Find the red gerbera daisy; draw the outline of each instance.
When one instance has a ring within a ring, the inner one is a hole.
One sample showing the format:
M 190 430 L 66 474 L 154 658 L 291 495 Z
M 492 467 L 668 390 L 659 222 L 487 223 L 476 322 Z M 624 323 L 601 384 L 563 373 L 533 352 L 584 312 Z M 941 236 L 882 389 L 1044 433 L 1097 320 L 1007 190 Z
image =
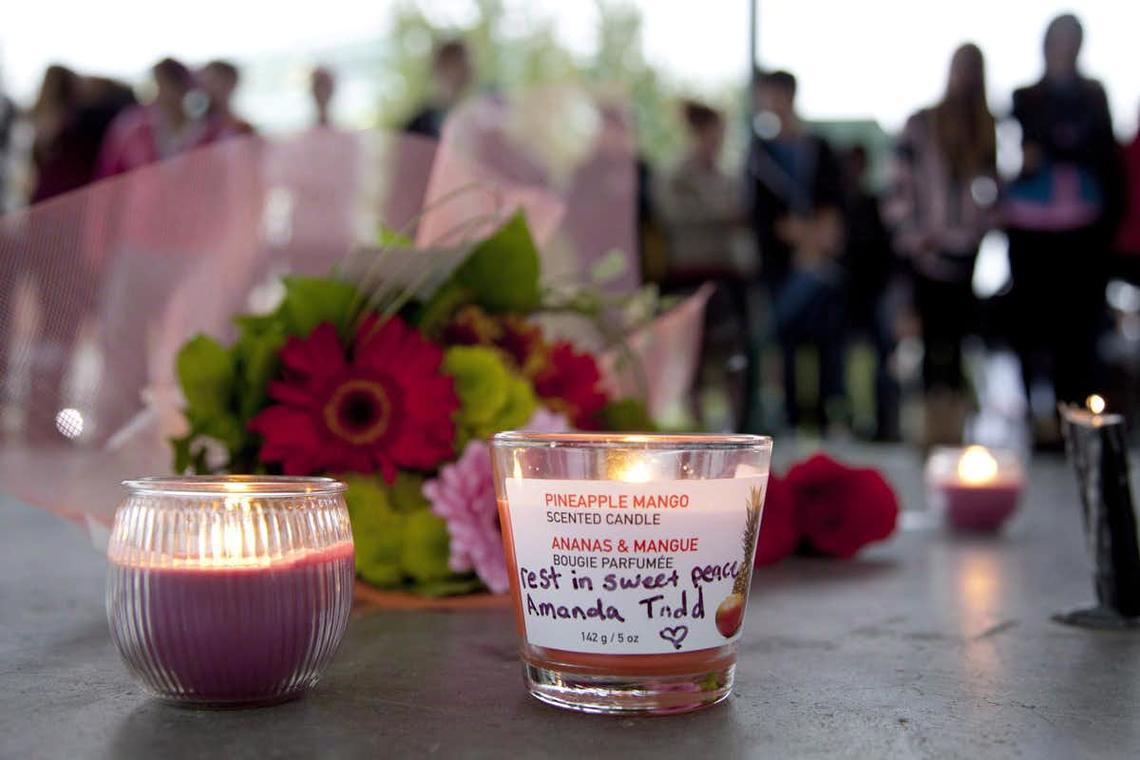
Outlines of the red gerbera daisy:
M 607 398 L 599 387 L 601 376 L 594 358 L 589 354 L 576 352 L 568 342 L 559 342 L 550 347 L 547 366 L 535 377 L 535 390 L 554 410 L 565 413 L 579 429 L 592 429 L 598 427 L 597 415 L 606 404 Z
M 349 357 L 332 324 L 320 324 L 306 339 L 291 338 L 281 352 L 283 376 L 269 386 L 269 397 L 276 402 L 250 421 L 250 429 L 265 438 L 258 456 L 263 463 L 279 463 L 286 474 L 301 475 L 325 471 L 373 473 L 379 470 L 390 484 L 399 468 L 429 469 L 453 456 L 454 426 L 452 416 L 459 406 L 452 379 L 440 372 L 443 351 L 395 316 L 382 324 L 369 317 L 358 331 Z

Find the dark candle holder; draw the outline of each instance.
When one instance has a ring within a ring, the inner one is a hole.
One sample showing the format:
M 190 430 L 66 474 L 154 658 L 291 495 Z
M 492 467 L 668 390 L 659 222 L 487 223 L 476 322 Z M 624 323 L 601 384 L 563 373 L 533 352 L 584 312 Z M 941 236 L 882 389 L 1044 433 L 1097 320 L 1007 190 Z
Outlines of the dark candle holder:
M 1054 619 L 1064 624 L 1097 629 L 1140 629 L 1140 540 L 1137 533 L 1137 518 L 1130 484 L 1128 455 L 1124 418 L 1116 414 L 1096 414 L 1074 406 L 1061 405 L 1059 409 L 1068 455 L 1075 469 L 1082 503 L 1085 534 L 1094 566 L 1094 582 L 1098 606 L 1055 615 Z

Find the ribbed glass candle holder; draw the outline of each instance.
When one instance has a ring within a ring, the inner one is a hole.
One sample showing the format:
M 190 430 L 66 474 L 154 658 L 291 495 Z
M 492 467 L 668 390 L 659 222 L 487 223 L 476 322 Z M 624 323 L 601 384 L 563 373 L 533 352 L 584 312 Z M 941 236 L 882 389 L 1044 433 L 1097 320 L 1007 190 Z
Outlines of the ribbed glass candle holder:
M 213 478 L 149 478 L 124 483 L 129 493 L 117 512 L 108 551 L 109 567 L 106 600 L 112 638 L 130 670 L 153 695 L 178 703 L 210 707 L 234 707 L 279 702 L 298 696 L 315 684 L 336 651 L 347 624 L 353 595 L 354 557 L 349 517 L 343 498 L 344 485 L 332 479 L 230 476 Z

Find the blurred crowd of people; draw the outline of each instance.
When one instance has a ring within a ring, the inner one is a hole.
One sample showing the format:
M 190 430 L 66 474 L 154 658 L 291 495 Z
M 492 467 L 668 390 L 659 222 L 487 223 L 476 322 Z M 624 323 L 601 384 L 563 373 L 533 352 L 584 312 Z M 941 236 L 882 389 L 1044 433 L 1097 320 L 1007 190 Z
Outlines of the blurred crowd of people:
M 99 76 L 84 75 L 61 65 L 51 65 L 45 72 L 36 101 L 25 115 L 32 130 L 31 165 L 22 194 L 28 203 L 38 203 L 97 180 L 122 173 L 228 137 L 254 134 L 254 127 L 233 110 L 233 97 L 241 81 L 238 67 L 229 61 L 214 60 L 195 70 L 173 58 L 166 58 L 152 66 L 148 102 L 140 103 L 134 90 L 126 83 Z M 313 73 L 312 87 L 317 123 L 327 123 L 333 81 L 330 73 L 321 68 Z M 0 102 L 0 151 L 10 146 L 19 112 L 12 103 Z
M 1012 349 L 1018 355 L 1027 397 L 1048 386 L 1058 401 L 1079 403 L 1105 387 L 1097 343 L 1107 324 L 1106 284 L 1111 276 L 1134 277 L 1140 254 L 1140 136 L 1124 149 L 1117 144 L 1103 86 L 1082 74 L 1078 64 L 1084 32 L 1077 17 L 1062 14 L 1050 23 L 1044 37 L 1044 74 L 1039 81 L 1015 91 L 1011 116 L 1021 128 L 1023 161 L 1015 177 L 998 174 L 996 118 L 987 103 L 984 53 L 974 44 L 964 44 L 953 54 L 943 98 L 911 116 L 898 136 L 889 186 L 880 198 L 868 191 L 866 150 L 858 146 L 840 152 L 805 125 L 795 110 L 797 79 L 785 71 L 758 72 L 753 85 L 753 128 L 746 166 L 735 175 L 720 168 L 717 159 L 725 119 L 700 103 L 686 107 L 691 146 L 685 159 L 660 182 L 658 206 L 672 246 L 663 280 L 668 284 L 711 275 L 739 287 L 738 260 L 728 243 L 742 226 L 754 235 L 758 276 L 767 299 L 767 319 L 752 340 L 751 365 L 757 361 L 755 347 L 766 339 L 778 347 L 783 363 L 784 413 L 792 426 L 809 414 L 822 429 L 846 423 L 845 353 L 854 338 L 865 338 L 877 353 L 875 437 L 899 437 L 898 388 L 890 363 L 900 338 L 916 327 L 921 333 L 927 441 L 960 440 L 968 399 L 962 344 L 969 334 Z M 987 303 L 979 302 L 972 284 L 982 238 L 996 229 L 1008 235 L 1011 287 Z M 818 384 L 815 409 L 800 409 L 799 381 L 804 346 L 815 348 Z M 756 412 L 754 369 L 747 382 L 743 427 Z M 1050 439 L 1050 413 L 1043 416 L 1041 438 Z
M 1117 145 L 1103 87 L 1079 70 L 1082 27 L 1072 14 L 1055 18 L 1044 35 L 1044 76 L 1014 94 L 1011 117 L 1021 126 L 1023 162 L 1016 177 L 998 174 L 996 119 L 987 102 L 984 53 L 970 43 L 953 53 L 943 98 L 911 116 L 898 137 L 891 183 L 884 193 L 871 191 L 868 151 L 862 146 L 835 148 L 801 119 L 796 109 L 797 78 L 787 71 L 758 71 L 753 81 L 750 140 L 745 165 L 733 171 L 722 164 L 727 116 L 708 104 L 692 101 L 682 106 L 689 144 L 677 165 L 652 171 L 641 161 L 637 168 L 642 276 L 678 293 L 710 279 L 719 284 L 709 333 L 728 333 L 735 382 L 735 426 L 745 430 L 761 425 L 760 356 L 767 345 L 780 357 L 785 421 L 794 427 L 810 419 L 823 430 L 849 424 L 845 384 L 848 347 L 857 339 L 872 346 L 877 360 L 875 438 L 900 437 L 898 376 L 893 365 L 899 341 L 911 331 L 921 331 L 928 437 L 951 439 L 960 433 L 967 395 L 962 345 L 969 334 L 1004 343 L 1018 353 L 1027 392 L 1044 381 L 1061 401 L 1080 401 L 1101 387 L 1096 341 L 1106 324 L 1105 285 L 1110 275 L 1134 276 L 1140 261 L 1140 137 L 1124 150 Z M 56 66 L 48 68 L 36 103 L 24 114 L 34 133 L 25 199 L 36 204 L 104 177 L 116 175 L 222 139 L 255 133 L 232 105 L 241 74 L 233 63 L 215 60 L 195 70 L 169 57 L 152 67 L 153 92 L 140 104 L 129 85 Z M 449 113 L 471 92 L 476 70 L 466 43 L 454 38 L 435 47 L 430 96 L 406 124 L 406 131 L 438 138 Z M 999 228 L 1008 234 L 1012 287 L 992 304 L 979 304 L 971 283 L 983 236 Z M 328 128 L 336 78 L 321 67 L 311 77 L 314 128 Z M 10 142 L 20 111 L 0 97 L 0 153 Z M 817 392 L 801 394 L 804 347 L 817 356 Z M 800 396 L 815 397 L 814 408 L 801 409 Z

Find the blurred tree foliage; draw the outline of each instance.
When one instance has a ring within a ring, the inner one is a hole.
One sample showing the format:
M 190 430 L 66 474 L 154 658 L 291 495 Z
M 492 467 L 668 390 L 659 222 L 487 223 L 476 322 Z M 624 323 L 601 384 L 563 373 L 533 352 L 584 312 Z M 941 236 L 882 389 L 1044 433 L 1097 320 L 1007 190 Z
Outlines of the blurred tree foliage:
M 389 127 L 401 126 L 430 94 L 430 68 L 433 45 L 442 38 L 461 37 L 471 46 L 477 71 L 477 87 L 483 91 L 506 91 L 551 84 L 575 84 L 585 88 L 600 100 L 620 100 L 630 105 L 641 151 L 655 166 L 675 159 L 685 139 L 677 107 L 679 99 L 697 94 L 664 77 L 646 61 L 642 51 L 642 20 L 637 8 L 607 0 L 597 0 L 599 24 L 596 52 L 585 58 L 568 50 L 556 37 L 553 20 L 506 13 L 501 0 L 476 0 L 477 15 L 473 22 L 460 28 L 437 26 L 420 7 L 408 3 L 395 10 L 390 51 L 380 75 L 384 83 L 379 108 L 381 125 Z M 727 87 L 716 93 L 699 93 L 700 97 L 729 110 L 729 125 L 739 124 L 739 90 Z M 730 158 L 740 155 L 730 147 Z

